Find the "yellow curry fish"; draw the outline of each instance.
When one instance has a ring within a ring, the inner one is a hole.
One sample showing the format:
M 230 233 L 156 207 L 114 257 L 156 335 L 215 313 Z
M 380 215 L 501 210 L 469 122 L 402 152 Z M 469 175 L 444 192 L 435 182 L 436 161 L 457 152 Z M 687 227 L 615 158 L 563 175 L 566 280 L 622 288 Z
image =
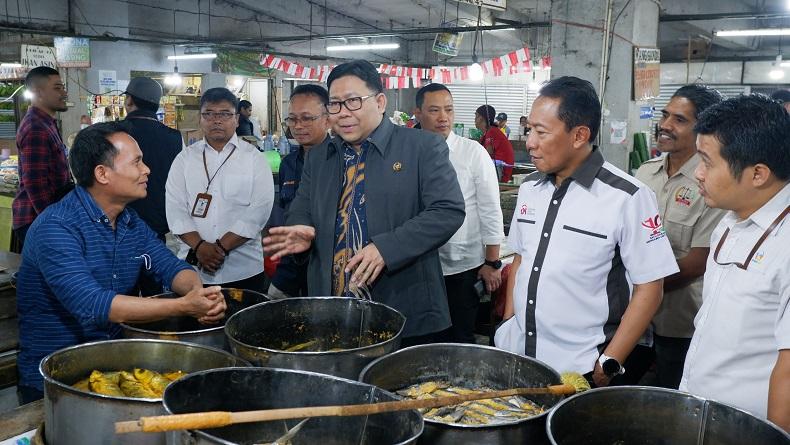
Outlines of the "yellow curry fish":
M 161 397 L 165 389 L 171 382 L 171 381 L 163 376 L 159 373 L 151 370 L 138 368 L 134 368 L 133 373 L 134 377 L 140 382 L 142 383 L 159 397 Z
M 101 372 L 95 369 L 89 376 L 90 390 L 96 393 L 109 396 L 119 396 L 121 397 L 126 396 L 119 386 Z
M 159 398 L 159 396 L 149 389 L 142 383 L 135 378 L 133 374 L 126 371 L 120 371 L 120 387 L 124 395 L 128 397 L 141 398 Z

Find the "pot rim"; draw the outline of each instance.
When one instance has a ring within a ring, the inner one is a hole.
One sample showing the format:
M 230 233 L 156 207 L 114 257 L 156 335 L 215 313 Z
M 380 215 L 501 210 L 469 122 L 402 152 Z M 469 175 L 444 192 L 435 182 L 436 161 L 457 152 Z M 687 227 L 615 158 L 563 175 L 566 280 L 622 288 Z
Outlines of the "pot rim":
M 191 373 L 183 379 L 209 373 L 237 371 L 248 372 L 274 371 L 322 377 L 331 380 L 340 380 L 348 383 L 352 383 L 356 386 L 364 386 L 371 390 L 378 390 L 393 397 L 393 400 L 398 400 L 398 396 L 389 391 L 371 384 L 331 375 L 310 371 L 288 369 L 284 368 L 264 367 L 227 367 L 204 370 Z M 207 433 L 202 430 L 187 430 L 186 431 L 217 442 L 223 445 L 236 445 L 236 443 L 225 440 Z M 416 434 L 404 441 L 392 444 L 395 445 L 404 445 L 423 435 L 425 424 L 425 420 L 418 410 L 414 409 L 408 411 L 416 412 L 422 421 Z M 165 410 L 169 414 L 174 414 L 162 397 L 161 402 Z M 165 394 L 170 390 L 171 386 L 169 384 L 164 393 Z
M 45 365 L 56 356 L 74 350 L 92 347 L 97 345 L 114 344 L 143 343 L 158 343 L 187 346 L 219 353 L 236 360 L 251 367 L 252 365 L 246 360 L 221 349 L 193 343 L 172 340 L 150 339 L 116 339 L 112 340 L 103 340 L 84 343 L 63 348 L 49 354 L 42 359 L 39 364 L 39 372 L 42 376 L 46 385 L 48 383 L 56 386 L 61 390 L 84 396 L 94 397 L 98 399 L 138 402 L 148 404 L 157 404 L 162 403 L 163 397 L 147 399 L 122 396 L 111 396 L 79 390 L 52 377 L 45 372 Z
M 225 322 L 203 329 L 179 331 L 160 331 L 145 329 L 137 326 L 147 323 L 119 323 L 123 330 L 153 335 L 186 336 L 207 334 L 222 330 L 230 317 L 226 317 Z M 174 298 L 178 298 L 177 294 L 173 292 L 168 292 L 142 298 Z M 233 288 L 223 288 L 221 290 L 239 289 L 243 291 L 257 294 L 264 297 L 268 300 L 272 300 L 267 294 L 247 289 Z M 166 317 L 169 318 L 181 318 L 179 317 Z
M 279 355 L 292 355 L 296 357 L 326 356 L 341 355 L 360 352 L 384 346 L 400 340 L 402 333 L 405 328 L 406 318 L 401 312 L 383 303 L 355 298 L 345 297 L 318 296 L 314 297 L 298 297 L 273 300 L 254 305 L 237 312 L 227 320 L 224 327 L 226 336 L 232 345 L 239 345 L 251 349 Z M 286 351 L 258 346 L 250 345 L 234 338 L 228 331 L 227 327 L 235 317 L 264 305 L 277 304 L 285 304 L 291 300 L 338 300 L 357 301 L 363 304 L 369 304 L 383 307 L 392 311 L 399 316 L 402 322 L 399 331 L 389 339 L 385 341 L 362 347 L 345 349 L 337 351 Z
M 438 346 L 469 349 L 482 349 L 513 356 L 519 359 L 527 359 L 543 366 L 552 372 L 556 377 L 556 381 L 560 382 L 560 375 L 556 370 L 540 360 L 490 346 L 474 344 L 450 343 L 431 343 L 407 347 L 378 358 L 372 361 L 362 369 L 358 378 L 360 382 L 373 366 L 387 358 L 393 356 L 413 350 L 434 348 Z M 506 428 L 537 420 L 548 415 L 553 411 L 555 407 L 564 401 L 565 396 L 560 396 L 560 401 L 548 408 L 543 413 L 530 417 L 512 422 L 490 425 L 469 425 L 451 424 L 423 418 L 426 423 L 444 428 L 469 429 L 473 430 L 480 429 Z
M 627 386 L 622 386 L 604 387 L 596 388 L 575 394 L 561 401 L 552 408 L 546 421 L 546 433 L 552 445 L 558 445 L 551 433 L 551 429 L 554 413 L 565 404 L 569 404 L 577 398 L 591 394 L 611 392 L 645 392 L 668 393 L 678 396 L 682 396 L 696 400 L 703 404 L 718 404 L 754 418 L 765 423 L 786 437 L 790 442 L 790 433 L 784 431 L 771 421 L 759 417 L 748 411 L 720 401 L 715 399 L 707 398 L 684 391 L 666 388 L 640 385 Z

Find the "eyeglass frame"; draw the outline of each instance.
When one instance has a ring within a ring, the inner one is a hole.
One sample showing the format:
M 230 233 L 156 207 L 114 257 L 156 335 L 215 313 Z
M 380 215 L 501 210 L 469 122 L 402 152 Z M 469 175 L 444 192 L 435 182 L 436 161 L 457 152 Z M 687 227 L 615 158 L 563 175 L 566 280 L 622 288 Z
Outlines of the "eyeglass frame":
M 200 112 L 201 118 L 211 121 L 212 120 L 216 120 L 218 117 L 220 121 L 225 122 L 229 120 L 233 117 L 239 113 L 223 111 L 218 112 L 210 111 Z
M 743 270 L 747 270 L 749 264 L 751 264 L 752 259 L 761 245 L 763 244 L 770 234 L 779 224 L 790 211 L 790 206 L 787 206 L 771 224 L 758 240 L 750 252 L 744 263 L 732 262 L 728 262 L 722 263 L 718 261 L 718 255 L 729 233 L 730 228 L 727 228 L 723 234 L 714 252 L 714 256 L 713 257 L 714 261 L 717 265 L 724 266 L 734 265 Z
M 331 101 L 326 104 L 325 108 L 328 114 L 338 114 L 342 111 L 342 107 L 345 106 L 348 111 L 357 111 L 361 109 L 364 101 L 365 100 L 372 97 L 376 97 L 377 95 L 382 93 L 378 92 L 364 96 L 359 96 L 353 97 L 340 101 Z M 359 102 L 359 108 L 352 109 L 349 105 L 349 101 L 356 101 L 357 99 Z M 338 104 L 338 108 L 336 112 L 332 112 L 329 105 Z
M 301 122 L 305 124 L 311 124 L 318 120 L 326 115 L 326 112 L 316 116 L 300 117 L 296 116 L 296 117 L 287 116 L 284 121 L 288 127 L 297 125 Z M 293 124 L 289 123 L 288 120 L 292 120 L 295 122 Z

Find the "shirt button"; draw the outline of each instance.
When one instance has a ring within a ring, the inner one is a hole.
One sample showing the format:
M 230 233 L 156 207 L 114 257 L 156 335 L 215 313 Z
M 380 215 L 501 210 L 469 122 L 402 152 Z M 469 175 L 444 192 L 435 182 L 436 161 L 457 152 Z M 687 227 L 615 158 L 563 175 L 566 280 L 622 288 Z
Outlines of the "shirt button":
M 529 336 L 533 336 L 533 332 L 531 331 L 529 332 L 528 333 Z
M 558 200 L 554 200 L 551 202 L 555 205 L 556 205 L 558 204 Z
M 543 235 L 544 237 L 548 237 L 550 235 L 548 233 L 544 233 Z
M 532 269 L 537 272 L 538 270 L 539 272 L 539 266 L 538 268 L 537 266 Z
M 528 302 L 529 304 L 533 304 L 535 302 L 533 300 L 529 300 Z
M 115 274 L 112 275 L 113 279 L 117 279 L 117 275 Z

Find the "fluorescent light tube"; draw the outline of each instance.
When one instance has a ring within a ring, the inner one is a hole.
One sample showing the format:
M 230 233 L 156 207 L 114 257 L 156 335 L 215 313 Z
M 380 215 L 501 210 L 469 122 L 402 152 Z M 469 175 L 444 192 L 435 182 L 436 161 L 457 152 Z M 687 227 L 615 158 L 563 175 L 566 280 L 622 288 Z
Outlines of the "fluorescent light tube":
M 325 49 L 328 51 L 350 51 L 369 50 L 392 49 L 397 49 L 401 46 L 397 43 L 383 43 L 379 44 L 357 44 L 347 45 L 329 46 Z
M 790 28 L 765 28 L 761 29 L 728 30 L 716 31 L 714 34 L 721 37 L 738 37 L 761 36 L 781 36 L 790 35 Z
M 171 56 L 166 57 L 169 60 L 178 60 L 201 59 L 213 59 L 217 57 L 217 53 L 210 53 L 206 54 L 187 54 Z

